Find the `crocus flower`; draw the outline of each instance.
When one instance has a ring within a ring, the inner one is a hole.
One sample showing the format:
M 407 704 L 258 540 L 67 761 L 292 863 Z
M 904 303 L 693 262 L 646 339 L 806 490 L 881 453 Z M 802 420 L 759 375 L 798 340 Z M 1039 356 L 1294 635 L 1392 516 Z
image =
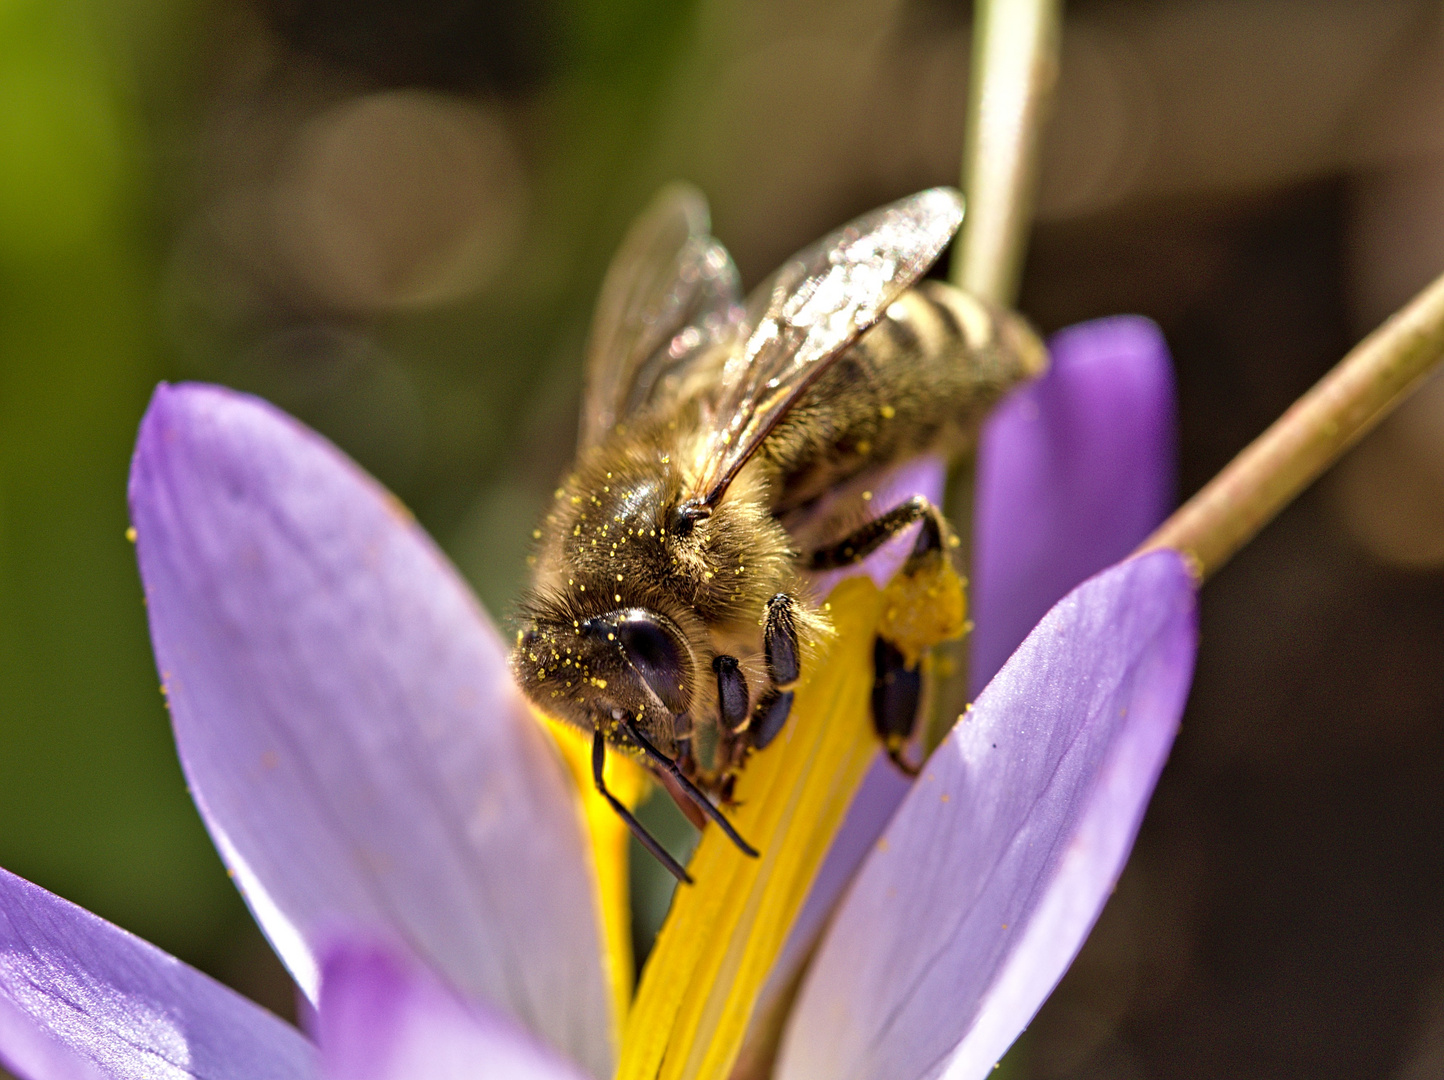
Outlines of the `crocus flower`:
M 591 840 L 578 781 L 508 679 L 504 644 L 449 565 L 396 502 L 324 440 L 263 403 L 216 387 L 160 387 L 142 424 L 131 480 L 131 506 L 154 643 L 185 770 L 204 820 L 265 933 L 318 1011 L 309 1037 L 145 943 L 35 886 L 0 872 L 0 1061 L 30 1080 L 157 1077 L 377 1080 L 426 1077 L 606 1077 L 635 1047 L 618 1045 L 629 974 L 617 942 L 614 866 Z M 982 1077 L 1028 1022 L 1075 955 L 1119 874 L 1176 728 L 1191 675 L 1195 641 L 1194 586 L 1179 557 L 1166 551 L 1118 563 L 1160 518 L 1171 496 L 1172 408 L 1167 356 L 1152 324 L 1119 318 L 1072 329 L 1055 339 L 1051 374 L 1013 397 L 991 421 L 980 450 L 973 670 L 988 683 L 913 784 L 863 784 L 792 933 L 810 949 L 823 915 L 832 914 L 770 1051 L 747 1066 L 780 1077 Z M 710 1047 L 667 1045 L 663 1075 L 684 1074 Z M 666 950 L 660 946 L 646 978 L 666 986 Z

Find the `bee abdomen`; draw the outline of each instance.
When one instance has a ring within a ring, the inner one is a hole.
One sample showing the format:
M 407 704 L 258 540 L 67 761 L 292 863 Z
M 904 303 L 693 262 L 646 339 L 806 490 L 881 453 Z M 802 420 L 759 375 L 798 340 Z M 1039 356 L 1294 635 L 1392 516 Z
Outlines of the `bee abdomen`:
M 777 512 L 797 507 L 866 469 L 898 462 L 921 453 L 938 452 L 953 460 L 972 451 L 985 412 L 1011 387 L 1042 372 L 1047 355 L 1038 337 L 1019 316 L 990 306 L 945 283 L 928 281 L 905 293 L 887 309 L 886 315 L 824 373 L 769 439 L 763 451 L 781 475 Z

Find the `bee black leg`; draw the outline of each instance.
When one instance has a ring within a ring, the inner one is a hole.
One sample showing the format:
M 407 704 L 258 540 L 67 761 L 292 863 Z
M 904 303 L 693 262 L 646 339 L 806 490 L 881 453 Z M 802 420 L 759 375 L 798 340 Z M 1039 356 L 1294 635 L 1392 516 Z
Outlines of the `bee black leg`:
M 787 593 L 778 593 L 769 600 L 764 625 L 764 649 L 768 674 L 773 686 L 780 689 L 790 688 L 799 679 L 799 645 L 796 626 L 795 600 Z
M 780 732 L 789 716 L 794 696 L 792 691 L 781 691 L 774 687 L 768 690 L 759 702 L 754 713 L 749 731 L 752 736 L 752 744 L 755 749 L 764 749 Z
M 650 761 L 663 768 L 678 784 L 684 793 L 709 819 L 713 821 L 742 852 L 750 857 L 758 857 L 758 851 L 745 841 L 726 818 L 681 770 L 675 761 L 656 748 L 642 733 L 633 720 L 626 720 L 623 725 L 627 734 Z M 596 751 L 594 742 L 594 771 L 596 768 Z M 619 805 L 613 800 L 613 807 Z
M 833 546 L 814 552 L 810 563 L 814 570 L 833 569 L 860 562 L 904 529 L 919 521 L 923 524 L 915 544 L 902 569 L 902 577 L 925 577 L 929 570 L 937 570 L 949 539 L 948 528 L 938 509 L 924 496 L 915 496 L 864 525 Z M 906 774 L 916 776 L 919 768 L 908 762 L 902 753 L 913 734 L 922 698 L 923 676 L 920 662 L 916 658 L 911 665 L 898 645 L 880 633 L 874 647 L 875 674 L 872 695 L 872 709 L 875 728 L 890 759 Z
M 809 568 L 820 571 L 840 568 L 860 562 L 897 534 L 918 521 L 924 524 L 909 561 L 943 548 L 947 531 L 940 512 L 925 496 L 917 495 L 864 524 L 847 537 L 833 545 L 813 552 Z
M 770 686 L 761 699 L 753 715 L 750 731 L 754 748 L 764 749 L 781 730 L 789 715 L 794 696 L 792 688 L 800 676 L 799 645 L 796 626 L 795 600 L 787 593 L 778 593 L 769 599 L 764 626 L 764 651 Z
M 902 753 L 915 728 L 922 691 L 922 673 L 918 666 L 908 667 L 902 652 L 880 635 L 875 640 L 874 652 L 875 676 L 871 699 L 873 719 L 876 732 L 891 760 L 908 776 L 917 776 L 918 768 L 905 760 Z
M 747 718 L 749 692 L 745 676 L 740 669 L 736 658 L 728 655 L 719 655 L 714 658 L 712 666 L 716 675 L 719 707 L 719 717 L 722 727 L 729 732 L 736 732 Z
M 646 829 L 625 806 L 607 789 L 604 778 L 604 771 L 606 751 L 606 741 L 602 731 L 599 727 L 594 733 L 592 749 L 592 773 L 596 788 L 647 851 L 653 855 L 676 879 L 679 883 L 692 884 L 693 880 L 687 872 Z

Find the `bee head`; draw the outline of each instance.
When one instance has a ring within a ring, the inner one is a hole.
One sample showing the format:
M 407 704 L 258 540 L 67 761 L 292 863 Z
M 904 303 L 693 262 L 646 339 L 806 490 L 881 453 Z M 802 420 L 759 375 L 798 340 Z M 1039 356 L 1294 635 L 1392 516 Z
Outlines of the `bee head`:
M 546 604 L 537 604 L 518 634 L 512 656 L 512 667 L 520 686 L 536 705 L 549 714 L 589 729 L 633 717 L 665 743 L 673 741 L 672 719 L 688 710 L 696 661 L 681 629 L 668 616 L 642 607 L 623 608 L 578 620 L 565 611 L 549 611 Z

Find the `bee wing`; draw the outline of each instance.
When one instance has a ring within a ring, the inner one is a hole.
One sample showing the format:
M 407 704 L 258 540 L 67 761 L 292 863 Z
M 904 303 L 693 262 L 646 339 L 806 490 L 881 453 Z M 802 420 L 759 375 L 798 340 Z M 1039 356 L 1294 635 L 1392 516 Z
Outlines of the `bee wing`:
M 692 185 L 677 183 L 664 187 L 632 225 L 607 272 L 593 320 L 587 350 L 586 382 L 579 443 L 583 449 L 596 443 L 621 420 L 647 406 L 689 362 L 734 334 L 741 320 L 739 277 L 727 250 L 709 235 L 709 215 L 705 197 Z
M 962 195 L 950 188 L 935 188 L 912 195 L 862 216 L 794 256 L 749 297 L 745 322 L 746 341 L 725 364 L 713 404 L 711 435 L 700 460 L 692 497 L 705 506 L 715 505 L 738 472 L 796 401 L 839 355 L 883 315 L 890 304 L 925 273 L 953 236 L 963 219 Z

